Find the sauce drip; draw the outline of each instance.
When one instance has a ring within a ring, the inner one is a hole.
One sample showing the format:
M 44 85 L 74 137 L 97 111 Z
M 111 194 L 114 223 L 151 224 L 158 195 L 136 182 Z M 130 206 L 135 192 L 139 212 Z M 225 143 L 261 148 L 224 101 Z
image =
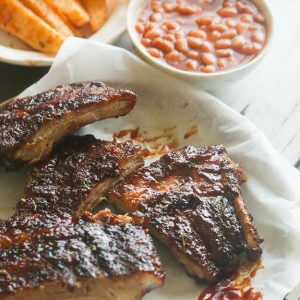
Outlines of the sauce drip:
M 129 136 L 131 140 L 132 139 L 136 139 L 138 137 L 139 133 L 139 128 L 135 128 L 137 129 L 129 129 L 121 130 L 115 133 L 113 133 L 113 140 L 124 138 L 124 137 Z
M 115 141 L 122 140 L 120 141 L 132 140 L 144 147 L 141 153 L 144 158 L 153 158 L 164 154 L 170 150 L 170 149 L 174 149 L 178 147 L 178 143 L 174 137 L 172 131 L 176 128 L 174 127 L 164 129 L 162 133 L 156 136 L 147 137 L 142 135 L 147 133 L 145 132 L 141 132 L 139 128 L 121 130 L 117 132 L 113 133 L 113 140 Z
M 192 127 L 188 129 L 188 130 L 184 135 L 184 139 L 187 139 L 194 135 L 198 133 L 199 130 L 197 125 L 193 125 Z
M 263 268 L 262 263 L 258 263 L 253 266 L 246 264 L 241 267 L 238 273 L 231 278 L 220 282 L 203 290 L 198 299 L 199 300 L 262 300 L 262 293 L 254 289 L 251 285 L 252 278 L 255 276 L 258 270 Z

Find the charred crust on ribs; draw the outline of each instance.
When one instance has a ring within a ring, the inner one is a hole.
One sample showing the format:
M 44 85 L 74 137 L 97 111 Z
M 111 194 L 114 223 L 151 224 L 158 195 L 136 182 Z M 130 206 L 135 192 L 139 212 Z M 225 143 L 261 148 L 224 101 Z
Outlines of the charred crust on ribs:
M 52 148 L 52 146 L 68 134 L 87 124 L 107 118 L 121 116 L 126 114 L 134 108 L 136 101 L 136 95 L 132 92 L 128 90 L 119 90 L 112 88 L 101 82 L 94 82 L 76 83 L 57 87 L 33 96 L 13 100 L 4 105 L 0 109 L 0 163 L 13 169 L 23 162 L 35 163 L 48 156 Z
M 138 273 L 141 278 L 145 273 L 153 281 L 151 286 L 160 286 L 163 282 L 164 273 L 151 238 L 140 226 L 132 225 L 130 217 L 112 215 L 110 211 L 106 210 L 95 216 L 86 214 L 81 217 L 73 217 L 67 214 L 54 214 L 42 215 L 36 214 L 29 216 L 20 216 L 1 221 L 0 232 L 0 295 L 5 295 L 43 286 L 52 282 L 60 282 L 61 286 L 70 291 L 74 290 L 77 284 L 86 278 L 93 278 L 99 280 L 107 278 L 111 280 L 129 277 Z
M 80 214 L 87 210 L 92 210 L 103 198 L 110 187 L 125 176 L 137 168 L 143 165 L 144 161 L 140 153 L 142 149 L 130 142 L 119 143 L 99 140 L 90 135 L 83 136 L 69 136 L 60 144 L 55 149 L 49 158 L 35 166 L 28 175 L 23 197 L 17 205 L 17 214 L 44 213 L 51 213 L 64 212 L 72 214 Z
M 121 211 L 132 212 L 134 216 L 143 219 L 145 223 L 153 234 L 163 241 L 173 252 L 176 257 L 184 264 L 188 272 L 199 278 L 204 278 L 210 281 L 215 281 L 234 272 L 239 265 L 239 256 L 243 253 L 247 253 L 250 259 L 258 259 L 261 254 L 260 244 L 262 241 L 252 223 L 252 219 L 241 197 L 240 186 L 246 179 L 239 165 L 233 162 L 228 156 L 223 146 L 215 146 L 199 148 L 188 146 L 181 149 L 168 152 L 157 161 L 148 166 L 138 170 L 132 174 L 123 182 L 115 186 L 109 194 L 109 198 Z

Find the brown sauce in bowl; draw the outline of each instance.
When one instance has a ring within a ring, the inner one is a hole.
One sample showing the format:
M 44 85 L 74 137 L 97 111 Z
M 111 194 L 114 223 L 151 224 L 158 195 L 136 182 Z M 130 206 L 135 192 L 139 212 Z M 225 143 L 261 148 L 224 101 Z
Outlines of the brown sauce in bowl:
M 250 61 L 262 51 L 266 41 L 267 33 L 265 17 L 254 2 L 247 0 L 166 0 L 152 0 L 146 2 L 139 14 L 135 27 L 140 39 L 141 44 L 145 47 L 150 55 L 178 69 L 186 71 L 209 73 L 230 69 Z

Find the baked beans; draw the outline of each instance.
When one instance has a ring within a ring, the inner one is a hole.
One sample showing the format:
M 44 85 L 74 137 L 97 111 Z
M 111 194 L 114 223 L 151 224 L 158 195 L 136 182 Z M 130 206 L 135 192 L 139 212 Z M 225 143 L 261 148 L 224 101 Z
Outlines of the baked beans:
M 147 50 L 150 55 L 176 68 L 188 71 L 210 73 L 233 68 L 237 66 L 248 62 L 258 55 L 265 45 L 267 34 L 265 17 L 253 1 L 249 0 L 216 0 L 210 1 L 188 0 L 149 0 L 142 9 L 138 17 L 135 27 L 137 33 L 140 37 L 140 42 Z

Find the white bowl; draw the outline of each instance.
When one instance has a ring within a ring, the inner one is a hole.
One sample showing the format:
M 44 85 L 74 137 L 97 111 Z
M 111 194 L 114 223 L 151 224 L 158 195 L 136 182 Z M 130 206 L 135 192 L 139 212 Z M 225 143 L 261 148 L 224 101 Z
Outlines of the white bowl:
M 19 39 L 9 34 L 0 29 L 0 61 L 12 64 L 30 66 L 50 66 L 56 57 L 38 52 L 33 50 Z M 126 29 L 126 14 L 128 5 L 128 1 L 120 0 L 110 0 L 108 3 L 108 18 L 103 27 L 88 39 L 104 43 L 114 43 Z
M 269 6 L 265 0 L 252 0 L 259 8 L 266 18 L 267 38 L 264 47 L 259 54 L 250 61 L 244 64 L 239 65 L 231 69 L 210 73 L 193 72 L 181 70 L 171 66 L 153 57 L 147 52 L 145 47 L 141 44 L 139 35 L 135 29 L 136 20 L 144 3 L 150 0 L 131 0 L 128 8 L 127 17 L 127 29 L 130 37 L 137 52 L 142 58 L 156 67 L 172 75 L 196 84 L 202 88 L 207 89 L 215 88 L 216 86 L 221 87 L 234 82 L 242 78 L 252 71 L 262 59 L 269 49 L 273 34 L 274 25 L 272 12 Z

